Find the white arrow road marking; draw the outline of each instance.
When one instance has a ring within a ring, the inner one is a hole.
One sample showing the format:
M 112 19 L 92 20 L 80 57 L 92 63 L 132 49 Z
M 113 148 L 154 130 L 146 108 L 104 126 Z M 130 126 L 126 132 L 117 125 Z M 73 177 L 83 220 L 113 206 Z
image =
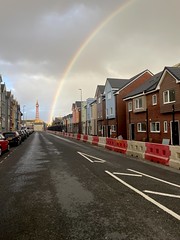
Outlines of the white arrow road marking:
M 176 198 L 180 198 L 180 195 L 169 194 L 165 193 L 157 192 L 146 190 L 145 190 L 142 192 L 151 193 L 152 194 L 164 196 Z
M 150 175 L 145 174 L 131 169 L 126 169 L 128 170 L 136 173 L 141 174 L 144 176 L 154 179 L 158 181 L 160 181 L 173 186 L 180 188 L 180 185 L 169 182 L 162 179 L 157 178 Z
M 118 181 L 140 195 L 144 198 L 158 207 L 172 216 L 177 219 L 180 220 L 180 215 L 179 215 L 166 207 L 161 204 L 150 197 L 139 190 L 135 188 L 129 184 L 119 178 L 112 173 L 108 171 L 105 171 L 105 172 Z
M 78 152 L 76 152 L 85 158 L 92 163 L 98 162 L 96 163 L 102 163 L 107 162 L 105 160 L 92 156 L 84 153 Z M 95 159 L 96 160 L 91 160 L 91 159 Z
M 113 172 L 113 174 L 118 175 L 131 176 L 138 177 L 142 177 L 142 175 L 136 174 L 122 173 L 117 172 Z

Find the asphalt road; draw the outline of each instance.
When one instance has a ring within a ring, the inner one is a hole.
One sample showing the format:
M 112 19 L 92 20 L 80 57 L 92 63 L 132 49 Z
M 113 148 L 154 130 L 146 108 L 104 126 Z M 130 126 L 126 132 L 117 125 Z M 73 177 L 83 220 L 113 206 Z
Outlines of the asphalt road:
M 52 240 L 56 239 L 65 240 L 119 240 L 123 239 L 152 240 L 180 240 L 180 172 L 171 168 L 145 161 L 131 158 L 121 154 L 112 152 L 108 150 L 75 140 L 56 136 L 43 132 L 36 132 L 18 147 L 11 148 L 10 152 L 3 154 L 0 159 L 0 239 L 5 240 L 30 240 L 34 239 L 41 240 Z

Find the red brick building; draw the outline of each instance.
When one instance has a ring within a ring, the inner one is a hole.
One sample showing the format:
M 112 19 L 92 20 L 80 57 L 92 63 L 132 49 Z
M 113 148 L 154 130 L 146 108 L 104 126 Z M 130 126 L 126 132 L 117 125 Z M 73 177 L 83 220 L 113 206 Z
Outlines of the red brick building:
M 126 104 L 123 100 L 123 99 L 127 94 L 131 92 L 136 88 L 145 82 L 154 75 L 148 70 L 146 70 L 142 72 L 131 78 L 129 83 L 124 87 L 119 90 L 115 93 L 116 99 L 116 127 L 117 125 L 116 132 L 116 136 L 120 136 L 120 135 L 125 139 L 127 139 L 127 131 L 126 124 L 127 126 L 126 113 L 125 115 L 126 109 Z
M 127 131 L 128 135 L 128 139 L 132 140 L 143 141 L 149 141 L 159 143 L 165 142 L 170 143 L 174 145 L 179 145 L 180 141 L 179 140 L 180 136 L 179 132 L 180 110 L 180 68 L 176 67 L 165 67 L 163 71 L 155 75 L 139 87 L 135 89 L 124 98 L 126 105 Z

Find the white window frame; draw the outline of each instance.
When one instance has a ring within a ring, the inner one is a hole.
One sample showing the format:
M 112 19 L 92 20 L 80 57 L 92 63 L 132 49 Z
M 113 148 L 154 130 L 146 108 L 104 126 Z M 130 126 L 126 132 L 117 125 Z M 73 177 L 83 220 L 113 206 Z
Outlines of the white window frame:
M 160 122 L 151 122 L 150 124 L 150 128 L 151 132 L 156 133 L 160 133 Z M 153 125 L 153 123 L 155 128 L 153 129 L 152 130 L 153 126 L 151 125 Z M 157 129 L 159 128 L 159 130 Z M 158 126 L 159 124 L 159 127 Z
M 111 92 L 108 92 L 107 97 L 109 99 L 111 99 Z
M 170 91 L 174 91 L 174 97 L 175 95 L 175 90 L 173 89 L 169 90 L 165 90 L 163 93 L 163 103 L 166 104 L 171 103 L 176 101 L 174 100 L 171 101 L 170 98 Z M 167 92 L 167 100 L 164 98 L 166 98 L 165 95 Z
M 130 102 L 128 102 L 128 111 L 131 112 L 132 110 L 132 101 Z
M 113 115 L 113 108 L 111 106 L 110 111 L 110 115 Z
M 157 94 L 154 94 L 152 97 L 152 105 L 157 105 Z
M 147 130 L 147 127 L 145 122 L 144 122 L 140 123 L 137 123 L 137 132 L 146 132 L 146 130 L 142 130 L 144 129 L 142 127 L 144 123 L 145 125 Z
M 116 126 L 115 125 L 111 125 L 111 130 L 112 132 L 116 132 Z
M 164 121 L 164 133 L 168 133 L 168 122 L 166 121 Z
M 143 101 L 142 97 L 135 99 L 135 109 L 142 109 L 143 107 Z M 140 106 L 140 99 L 142 103 L 142 106 Z

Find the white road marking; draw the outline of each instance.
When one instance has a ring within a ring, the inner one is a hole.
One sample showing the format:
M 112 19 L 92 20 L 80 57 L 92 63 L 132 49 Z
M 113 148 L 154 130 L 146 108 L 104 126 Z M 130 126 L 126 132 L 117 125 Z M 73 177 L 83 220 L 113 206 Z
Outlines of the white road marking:
M 86 154 L 85 153 L 77 152 L 79 154 L 85 158 L 92 163 L 97 162 L 98 163 L 102 163 L 107 162 L 105 160 L 98 158 L 97 157 Z M 96 160 L 91 160 L 90 158 L 94 159 Z
M 128 170 L 136 173 L 141 174 L 144 176 L 154 179 L 158 181 L 163 182 L 170 185 L 180 188 L 180 185 L 169 182 L 159 178 L 154 177 L 150 175 L 145 174 L 131 169 L 126 169 Z
M 157 192 L 146 190 L 145 190 L 142 192 L 151 193 L 152 194 L 164 196 L 176 198 L 180 198 L 180 195 L 169 194 L 165 193 Z
M 113 174 L 118 175 L 131 176 L 138 177 L 142 177 L 142 175 L 136 174 L 122 173 L 117 172 L 113 172 Z
M 166 207 L 161 204 L 150 197 L 139 190 L 135 188 L 129 184 L 119 178 L 112 173 L 108 171 L 105 171 L 105 172 L 118 181 L 140 195 L 144 198 L 158 207 L 172 216 L 178 220 L 180 220 L 180 215 L 179 215 Z

